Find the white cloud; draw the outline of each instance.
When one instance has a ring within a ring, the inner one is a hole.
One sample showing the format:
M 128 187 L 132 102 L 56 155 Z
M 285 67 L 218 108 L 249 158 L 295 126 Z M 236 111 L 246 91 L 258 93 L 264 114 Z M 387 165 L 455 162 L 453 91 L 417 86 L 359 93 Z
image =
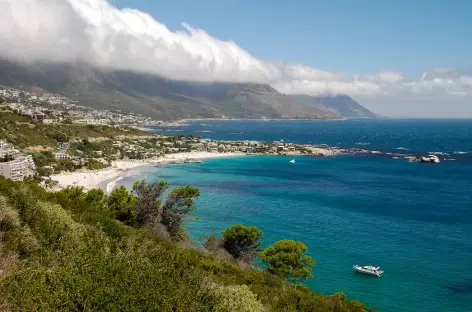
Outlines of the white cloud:
M 450 68 L 436 68 L 417 77 L 409 78 L 398 72 L 386 72 L 353 76 L 348 74 L 325 71 L 294 63 L 284 63 L 259 59 L 240 47 L 235 42 L 218 40 L 204 31 L 184 24 L 182 30 L 172 31 L 148 14 L 137 10 L 129 9 L 117 9 L 104 0 L 0 0 L 0 57 L 25 61 L 52 61 L 57 62 L 86 61 L 102 67 L 138 71 L 160 75 L 171 79 L 210 82 L 247 82 L 268 83 L 285 93 L 302 93 L 311 95 L 326 94 L 347 94 L 355 96 L 380 98 L 411 93 L 429 95 L 440 93 L 452 96 L 472 96 L 472 77 Z

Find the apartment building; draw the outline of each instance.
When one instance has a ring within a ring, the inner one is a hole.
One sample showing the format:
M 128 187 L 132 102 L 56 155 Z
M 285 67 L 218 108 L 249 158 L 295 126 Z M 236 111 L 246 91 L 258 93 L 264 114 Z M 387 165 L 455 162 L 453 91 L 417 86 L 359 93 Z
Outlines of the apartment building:
M 13 160 L 6 162 L 0 162 L 0 174 L 4 176 L 9 179 L 17 181 L 22 180 L 26 177 L 34 175 L 36 168 L 33 159 L 31 155 L 20 155 Z

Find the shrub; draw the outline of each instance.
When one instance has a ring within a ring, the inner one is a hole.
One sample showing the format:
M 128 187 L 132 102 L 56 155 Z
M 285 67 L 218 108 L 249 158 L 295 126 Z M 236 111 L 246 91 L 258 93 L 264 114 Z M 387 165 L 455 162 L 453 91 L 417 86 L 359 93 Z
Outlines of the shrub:
M 306 279 L 312 277 L 312 266 L 315 265 L 315 261 L 310 257 L 304 254 L 308 249 L 306 245 L 299 241 L 287 240 L 280 240 L 267 248 L 261 253 L 260 257 L 265 264 L 267 265 L 266 270 L 271 273 L 281 277 L 286 278 L 292 281 L 297 281 L 301 279 Z
M 253 293 L 251 291 L 247 285 L 237 285 L 235 286 L 225 286 L 216 288 L 212 293 L 214 304 L 212 311 L 217 312 L 263 312 L 264 310 L 262 304 L 257 300 L 257 296 Z

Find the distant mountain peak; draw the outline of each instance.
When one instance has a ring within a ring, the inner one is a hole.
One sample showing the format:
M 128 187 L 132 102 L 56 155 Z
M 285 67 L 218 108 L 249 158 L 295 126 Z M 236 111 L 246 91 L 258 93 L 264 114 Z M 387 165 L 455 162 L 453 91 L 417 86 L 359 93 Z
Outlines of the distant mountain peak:
M 343 117 L 349 117 L 353 118 L 360 117 L 378 117 L 378 115 L 372 112 L 347 95 L 336 95 L 311 96 L 307 95 L 290 95 L 289 97 L 294 100 L 303 103 L 312 105 L 317 107 L 323 109 L 331 110 L 337 113 Z

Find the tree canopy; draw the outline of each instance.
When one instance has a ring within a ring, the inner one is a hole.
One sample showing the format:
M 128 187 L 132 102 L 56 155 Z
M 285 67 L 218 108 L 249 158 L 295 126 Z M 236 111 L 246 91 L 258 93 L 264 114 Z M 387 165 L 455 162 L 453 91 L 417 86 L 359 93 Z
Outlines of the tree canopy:
M 163 195 L 169 187 L 168 183 L 164 181 L 149 183 L 142 181 L 134 183 L 133 192 L 137 198 L 135 212 L 136 223 L 142 226 L 146 226 L 155 229 L 161 225 L 163 225 L 172 238 L 177 240 L 181 240 L 185 238 L 185 234 L 181 226 L 183 219 L 191 212 L 195 210 L 194 198 L 200 197 L 199 189 L 191 186 L 177 187 L 168 194 L 167 199 L 163 202 Z
M 259 250 L 261 244 L 259 240 L 262 236 L 262 232 L 258 228 L 254 226 L 246 226 L 241 224 L 237 224 L 226 229 L 223 233 L 223 246 L 234 258 L 239 259 L 245 256 L 249 256 L 251 258 L 256 255 Z
M 287 279 L 291 281 L 297 281 L 303 279 L 307 279 L 312 277 L 312 268 L 315 264 L 315 261 L 310 257 L 304 254 L 308 249 L 306 245 L 299 241 L 289 240 L 279 240 L 264 250 L 260 255 L 261 260 L 267 265 L 266 270 L 271 273 Z
M 149 183 L 142 181 L 136 181 L 133 186 L 133 192 L 137 198 L 135 211 L 136 215 L 136 223 L 142 226 L 144 225 L 151 226 L 154 224 L 160 223 L 160 207 L 162 202 L 161 198 L 165 191 L 170 187 L 168 183 L 164 181 Z
M 161 223 L 164 225 L 171 236 L 180 240 L 185 238 L 185 233 L 181 226 L 182 221 L 188 214 L 196 209 L 193 198 L 199 198 L 200 194 L 198 188 L 187 185 L 188 186 L 179 187 L 172 190 L 168 196 L 167 200 L 165 201 L 160 210 Z
M 109 195 L 107 199 L 107 203 L 108 207 L 111 217 L 112 217 L 128 225 L 132 225 L 135 219 L 135 215 L 136 197 L 128 192 L 124 185 L 114 189 Z

